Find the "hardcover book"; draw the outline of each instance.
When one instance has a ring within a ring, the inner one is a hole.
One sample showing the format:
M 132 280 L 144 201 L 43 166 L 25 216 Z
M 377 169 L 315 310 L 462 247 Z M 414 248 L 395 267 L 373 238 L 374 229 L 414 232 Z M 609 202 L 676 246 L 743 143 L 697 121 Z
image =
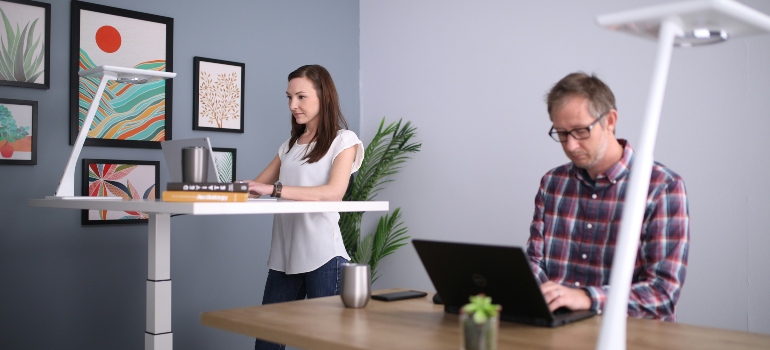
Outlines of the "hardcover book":
M 248 192 L 248 183 L 192 183 L 172 182 L 167 183 L 167 190 L 172 191 L 199 191 L 222 192 Z
M 244 192 L 223 192 L 201 191 L 171 191 L 167 190 L 162 192 L 162 200 L 166 202 L 247 202 L 249 193 Z

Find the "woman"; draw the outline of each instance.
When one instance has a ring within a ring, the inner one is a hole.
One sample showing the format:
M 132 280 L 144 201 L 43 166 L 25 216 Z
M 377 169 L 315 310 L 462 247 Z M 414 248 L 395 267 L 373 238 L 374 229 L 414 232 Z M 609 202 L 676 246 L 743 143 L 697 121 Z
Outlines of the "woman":
M 254 181 L 248 181 L 250 193 L 255 195 L 307 201 L 311 200 L 340 201 L 345 193 L 350 175 L 359 169 L 364 156 L 363 144 L 352 131 L 347 130 L 347 123 L 341 112 L 335 86 L 328 71 L 320 65 L 306 65 L 288 75 L 288 87 L 286 92 L 291 113 L 291 137 L 279 147 L 278 154 Z M 349 261 L 338 223 L 340 213 L 301 213 L 297 214 L 275 214 L 270 255 L 268 262 L 269 270 L 262 303 L 266 304 L 335 295 L 340 293 L 341 264 Z M 255 349 L 283 349 L 285 346 L 257 340 Z

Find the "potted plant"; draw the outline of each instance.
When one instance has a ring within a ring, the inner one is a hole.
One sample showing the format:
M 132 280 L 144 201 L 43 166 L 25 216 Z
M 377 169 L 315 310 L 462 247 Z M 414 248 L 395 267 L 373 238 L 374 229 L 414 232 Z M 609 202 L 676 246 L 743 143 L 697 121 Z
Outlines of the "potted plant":
M 492 304 L 491 297 L 481 294 L 470 297 L 470 302 L 462 307 L 460 317 L 460 329 L 461 349 L 470 350 L 495 350 L 497 347 L 497 337 L 499 326 L 499 313 L 501 309 L 501 305 Z
M 9 158 L 13 155 L 14 150 L 11 144 L 16 141 L 29 135 L 29 126 L 22 127 L 18 127 L 12 113 L 4 106 L 0 105 L 0 155 L 4 158 Z
M 383 118 L 375 136 L 365 149 L 365 157 L 359 170 L 351 180 L 343 200 L 348 201 L 371 201 L 386 184 L 394 180 L 389 177 L 398 172 L 409 157 L 409 154 L 419 152 L 422 143 L 410 142 L 416 133 L 416 129 L 409 121 L 403 124 L 401 119 L 386 126 Z M 387 214 L 380 218 L 375 232 L 362 237 L 360 231 L 364 212 L 341 212 L 339 223 L 345 247 L 353 263 L 368 264 L 371 268 L 372 284 L 377 278 L 377 267 L 380 260 L 405 244 L 407 231 L 401 220 L 400 208 L 396 208 L 391 215 Z

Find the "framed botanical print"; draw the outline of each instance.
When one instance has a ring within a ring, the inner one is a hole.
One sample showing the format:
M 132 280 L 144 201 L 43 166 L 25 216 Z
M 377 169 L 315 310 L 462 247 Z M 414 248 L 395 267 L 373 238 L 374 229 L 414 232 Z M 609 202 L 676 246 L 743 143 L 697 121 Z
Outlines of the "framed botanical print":
M 234 182 L 236 177 L 236 158 L 237 150 L 234 148 L 226 148 L 212 147 L 212 152 L 214 157 L 214 161 L 219 178 L 219 182 Z
M 90 197 L 121 197 L 125 200 L 152 199 L 159 199 L 160 161 L 96 159 L 82 159 L 82 195 Z M 82 225 L 134 224 L 148 223 L 148 214 L 143 212 L 110 210 L 82 210 Z
M 104 65 L 169 72 L 173 70 L 173 18 L 160 16 L 73 0 L 71 18 L 71 38 L 70 77 L 71 81 L 70 114 L 70 143 L 74 142 L 81 127 L 100 82 L 100 77 L 80 77 L 77 72 Z M 171 139 L 172 103 L 172 79 L 152 81 L 142 84 L 131 84 L 109 81 L 104 89 L 99 108 L 89 129 L 85 145 L 94 146 L 160 148 L 160 142 Z
M 3 24 L 0 28 L 0 36 L 2 43 L 0 58 L 0 85 L 44 89 L 50 89 L 50 50 L 51 4 L 42 2 L 22 0 L 2 0 L 0 4 Z
M 17 100 L 0 98 L 0 165 L 6 164 L 17 165 L 35 165 L 37 160 L 38 116 L 38 101 L 33 101 Z
M 193 126 L 194 130 L 218 131 L 244 133 L 244 98 L 245 76 L 245 64 L 221 60 L 199 57 L 194 57 L 194 68 Z

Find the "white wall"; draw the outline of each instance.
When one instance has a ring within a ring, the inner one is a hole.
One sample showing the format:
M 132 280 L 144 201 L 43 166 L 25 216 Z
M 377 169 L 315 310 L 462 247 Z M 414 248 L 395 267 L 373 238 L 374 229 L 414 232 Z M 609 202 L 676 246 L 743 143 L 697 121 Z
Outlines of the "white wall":
M 378 198 L 391 201 L 392 208 L 401 207 L 412 237 L 511 245 L 525 245 L 538 181 L 547 170 L 568 161 L 557 144 L 546 135 L 550 126 L 543 97 L 552 85 L 569 72 L 581 70 L 598 74 L 615 92 L 620 116 L 617 134 L 635 146 L 648 94 L 656 43 L 599 28 L 595 16 L 665 2 L 660 0 L 526 1 L 490 0 L 464 1 L 428 0 L 361 1 L 360 10 L 362 140 L 370 140 L 383 115 L 391 121 L 401 117 L 417 125 L 423 148 Z M 690 266 L 678 307 L 679 322 L 757 332 L 770 333 L 770 299 L 766 298 L 770 285 L 770 255 L 763 252 L 770 243 L 767 200 L 770 188 L 764 178 L 770 166 L 766 145 L 770 85 L 770 34 L 702 48 L 674 50 L 655 157 L 684 177 L 691 202 L 691 233 Z M 382 263 L 382 276 L 374 288 L 401 287 L 434 290 L 412 247 L 407 245 Z M 770 2 L 755 0 L 743 3 L 770 14 Z M 377 214 L 366 214 L 367 227 L 372 227 Z

